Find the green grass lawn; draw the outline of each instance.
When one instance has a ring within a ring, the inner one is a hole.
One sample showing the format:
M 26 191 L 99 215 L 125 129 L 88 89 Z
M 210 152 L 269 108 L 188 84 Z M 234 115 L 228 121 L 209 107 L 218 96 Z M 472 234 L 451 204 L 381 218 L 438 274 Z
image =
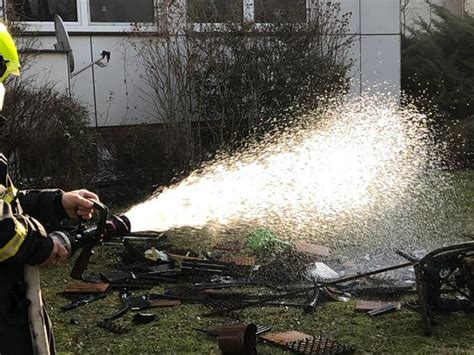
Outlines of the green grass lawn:
M 59 295 L 70 281 L 69 274 L 71 263 L 63 265 L 45 268 L 42 272 L 42 282 L 43 292 L 55 330 L 57 348 L 60 353 L 71 353 L 98 354 L 102 353 L 129 354 L 155 353 L 170 354 L 209 354 L 220 353 L 215 339 L 194 331 L 193 328 L 212 328 L 230 320 L 220 317 L 202 317 L 209 310 L 203 306 L 186 304 L 174 308 L 150 310 L 158 316 L 153 323 L 137 326 L 131 325 L 132 312 L 119 321 L 131 328 L 129 333 L 122 335 L 115 335 L 98 327 L 95 323 L 119 308 L 120 304 L 117 294 L 110 294 L 106 298 L 68 312 L 60 313 L 59 307 L 70 302 Z M 355 312 L 355 300 L 346 303 L 336 302 L 326 303 L 317 308 L 312 315 L 303 314 L 300 309 L 280 307 L 264 307 L 252 308 L 239 312 L 242 322 L 254 322 L 272 326 L 274 331 L 295 330 L 316 335 L 321 332 L 343 343 L 352 345 L 358 353 L 421 353 L 474 354 L 474 313 L 452 313 L 438 316 L 439 325 L 435 327 L 431 337 L 424 336 L 422 322 L 418 313 L 405 307 L 402 311 L 371 318 L 367 315 Z M 464 221 L 464 229 L 467 234 L 474 234 L 473 212 L 474 208 L 474 171 L 458 173 L 455 184 L 461 212 L 452 217 Z M 116 261 L 116 249 L 101 247 L 91 266 L 91 270 L 102 270 Z M 285 352 L 271 345 L 259 343 L 257 348 L 260 354 L 277 354 Z M 156 286 L 151 292 L 158 293 L 164 289 Z M 72 319 L 79 321 L 77 325 L 71 323 Z
M 111 294 L 106 298 L 65 313 L 58 312 L 59 307 L 69 302 L 57 294 L 63 290 L 66 284 L 67 267 L 45 270 L 43 280 L 51 280 L 43 284 L 44 293 L 55 328 L 57 346 L 60 353 L 87 353 L 94 354 L 110 352 L 124 354 L 137 353 L 193 353 L 208 354 L 219 353 L 216 339 L 208 337 L 193 330 L 193 328 L 211 328 L 230 320 L 222 317 L 209 318 L 201 316 L 210 310 L 202 306 L 187 304 L 172 308 L 151 310 L 158 318 L 151 324 L 136 326 L 132 325 L 131 320 L 133 313 L 128 314 L 119 322 L 130 327 L 132 332 L 122 335 L 116 335 L 97 327 L 96 322 L 119 308 L 118 294 Z M 382 353 L 467 353 L 474 353 L 474 317 L 472 313 L 456 313 L 438 316 L 439 325 L 434 328 L 433 336 L 424 337 L 421 319 L 417 312 L 407 309 L 373 318 L 365 314 L 355 312 L 355 300 L 346 303 L 334 302 L 324 304 L 316 309 L 312 315 L 303 314 L 300 309 L 281 307 L 258 307 L 239 312 L 242 322 L 252 322 L 271 325 L 275 331 L 294 330 L 316 335 L 322 332 L 336 340 L 351 345 L 360 353 L 373 352 Z M 258 344 L 258 352 L 264 354 L 284 353 L 280 349 L 268 344 Z M 71 324 L 71 319 L 79 320 L 79 325 Z M 161 288 L 155 288 L 154 292 L 161 292 Z

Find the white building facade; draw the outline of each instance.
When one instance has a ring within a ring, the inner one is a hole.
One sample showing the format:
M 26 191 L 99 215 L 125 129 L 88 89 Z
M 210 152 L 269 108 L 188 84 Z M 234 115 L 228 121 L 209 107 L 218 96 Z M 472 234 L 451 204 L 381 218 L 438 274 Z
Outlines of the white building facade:
M 144 26 L 156 32 L 160 32 L 160 0 L 3 0 L 3 15 L 24 25 L 28 35 L 35 37 L 39 40 L 39 55 L 35 63 L 23 75 L 34 76 L 36 81 L 54 81 L 58 90 L 69 92 L 86 106 L 91 113 L 90 125 L 96 127 L 115 126 L 140 123 L 157 123 L 155 109 L 146 98 L 150 90 L 146 85 L 144 68 L 137 59 L 137 54 L 131 42 L 143 40 L 129 35 L 136 29 L 134 23 L 149 24 L 158 22 L 158 27 Z M 400 90 L 400 67 L 401 13 L 400 0 L 342 0 L 341 6 L 344 13 L 351 12 L 350 33 L 356 39 L 351 53 L 354 63 L 351 75 L 351 93 L 356 94 L 377 90 L 389 92 L 398 98 Z M 309 8 L 327 0 L 198 0 L 207 6 L 211 5 L 218 13 L 225 17 L 225 11 L 230 7 L 237 9 L 242 21 L 251 22 L 263 22 L 272 21 L 287 8 L 300 8 L 304 15 Z M 106 68 L 93 67 L 70 79 L 66 53 L 54 50 L 55 39 L 52 18 L 55 13 L 61 14 L 69 34 L 77 70 L 98 58 L 101 50 L 111 51 L 111 60 Z M 180 18 L 175 18 L 177 25 L 195 29 L 196 24 L 190 23 L 184 11 Z M 270 17 L 262 16 L 263 8 Z M 186 0 L 180 0 L 183 6 L 187 6 Z
M 436 5 L 444 7 L 454 14 L 458 16 L 474 15 L 474 0 L 401 0 L 401 23 L 402 33 L 407 34 L 410 28 L 416 28 L 416 22 L 420 20 L 430 24 L 435 17 L 433 11 L 430 5 Z
M 473 16 L 474 16 L 474 0 L 465 0 L 465 10 L 468 15 Z

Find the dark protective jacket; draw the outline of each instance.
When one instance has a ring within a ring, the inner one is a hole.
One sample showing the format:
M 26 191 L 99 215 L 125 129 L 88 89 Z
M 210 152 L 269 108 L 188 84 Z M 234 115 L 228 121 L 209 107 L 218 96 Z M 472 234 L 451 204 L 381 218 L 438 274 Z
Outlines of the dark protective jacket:
M 27 286 L 24 282 L 24 264 L 37 265 L 47 260 L 53 248 L 53 241 L 47 234 L 46 230 L 55 226 L 66 216 L 61 202 L 62 190 L 37 190 L 17 191 L 12 182 L 8 173 L 8 166 L 6 158 L 0 153 L 0 295 L 0 355 L 19 354 L 32 354 L 32 349 L 28 321 L 28 306 L 26 298 L 26 292 Z

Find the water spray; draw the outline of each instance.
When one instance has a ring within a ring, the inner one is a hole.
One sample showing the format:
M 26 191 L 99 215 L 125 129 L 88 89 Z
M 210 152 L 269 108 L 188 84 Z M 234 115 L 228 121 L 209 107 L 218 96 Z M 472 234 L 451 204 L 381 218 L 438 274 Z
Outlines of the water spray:
M 440 179 L 439 168 L 440 149 L 434 143 L 429 130 L 426 116 L 410 109 L 403 109 L 393 103 L 372 97 L 334 104 L 301 117 L 295 125 L 235 154 L 225 154 L 206 165 L 175 185 L 167 188 L 125 213 L 130 220 L 134 231 L 164 231 L 185 226 L 210 229 L 218 231 L 228 228 L 251 228 L 255 226 L 265 227 L 288 239 L 308 239 L 326 243 L 353 244 L 371 234 L 377 235 L 394 233 L 399 228 L 416 234 L 420 232 L 418 201 L 434 183 L 439 187 L 447 185 Z

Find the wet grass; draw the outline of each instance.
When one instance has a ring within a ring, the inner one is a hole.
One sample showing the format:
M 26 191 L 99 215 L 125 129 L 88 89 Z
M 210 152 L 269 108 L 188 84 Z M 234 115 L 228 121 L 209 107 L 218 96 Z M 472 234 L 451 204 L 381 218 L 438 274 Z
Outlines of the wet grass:
M 103 353 L 126 354 L 158 353 L 163 354 L 220 354 L 216 340 L 193 330 L 193 328 L 211 328 L 230 320 L 220 317 L 203 317 L 209 310 L 203 306 L 186 304 L 174 308 L 149 310 L 156 314 L 156 320 L 148 325 L 135 326 L 130 322 L 134 313 L 129 313 L 118 321 L 132 329 L 128 334 L 116 335 L 100 328 L 95 323 L 121 307 L 117 294 L 110 294 L 104 299 L 65 313 L 59 312 L 59 307 L 70 302 L 59 295 L 71 280 L 68 275 L 72 264 L 68 264 L 45 268 L 42 272 L 43 293 L 54 324 L 58 353 L 99 354 Z M 343 343 L 352 345 L 358 353 L 373 353 L 466 354 L 474 354 L 474 313 L 454 313 L 437 316 L 438 324 L 430 337 L 424 336 L 421 318 L 417 312 L 405 307 L 402 311 L 373 318 L 355 311 L 355 300 L 346 303 L 334 302 L 324 304 L 316 309 L 312 315 L 303 314 L 300 309 L 280 307 L 258 307 L 239 312 L 241 322 L 253 322 L 271 325 L 275 331 L 296 330 L 314 335 L 323 333 Z M 464 221 L 465 234 L 474 234 L 474 171 L 460 173 L 457 177 L 456 188 L 461 213 L 453 217 Z M 117 247 L 101 247 L 92 261 L 91 270 L 102 271 L 117 261 Z M 206 249 L 209 245 L 203 245 L 195 235 L 192 241 L 177 237 L 177 244 L 188 247 L 193 244 L 194 249 Z M 257 348 L 260 354 L 277 354 L 286 352 L 271 345 L 260 343 Z M 160 293 L 163 288 L 155 287 L 151 292 Z M 78 321 L 78 325 L 72 324 L 72 320 Z
M 216 354 L 220 353 L 215 339 L 194 331 L 193 328 L 211 328 L 231 320 L 221 317 L 203 317 L 210 310 L 200 305 L 183 305 L 173 308 L 150 310 L 158 317 L 152 324 L 136 326 L 131 323 L 133 313 L 128 314 L 118 322 L 132 329 L 128 334 L 116 335 L 100 328 L 95 324 L 101 319 L 117 310 L 120 306 L 117 294 L 111 294 L 106 298 L 68 312 L 60 313 L 58 307 L 70 302 L 56 294 L 62 291 L 66 284 L 67 267 L 45 269 L 43 279 L 50 281 L 43 285 L 44 294 L 55 329 L 57 347 L 60 353 L 74 353 L 93 354 L 104 353 L 127 354 L 133 353 L 192 354 Z M 399 312 L 388 314 L 373 318 L 355 311 L 355 300 L 345 303 L 333 302 L 324 304 L 316 309 L 313 314 L 303 314 L 300 309 L 283 307 L 258 307 L 239 312 L 241 321 L 271 325 L 275 331 L 296 330 L 309 334 L 325 334 L 340 342 L 351 345 L 360 353 L 460 353 L 470 354 L 474 352 L 474 318 L 472 313 L 456 313 L 438 316 L 439 325 L 434 328 L 433 335 L 429 337 L 423 336 L 423 327 L 419 313 L 406 308 Z M 285 352 L 271 345 L 260 343 L 257 350 L 262 354 L 276 354 Z M 162 288 L 154 288 L 152 292 L 161 292 Z M 72 324 L 71 320 L 79 321 L 77 325 Z

